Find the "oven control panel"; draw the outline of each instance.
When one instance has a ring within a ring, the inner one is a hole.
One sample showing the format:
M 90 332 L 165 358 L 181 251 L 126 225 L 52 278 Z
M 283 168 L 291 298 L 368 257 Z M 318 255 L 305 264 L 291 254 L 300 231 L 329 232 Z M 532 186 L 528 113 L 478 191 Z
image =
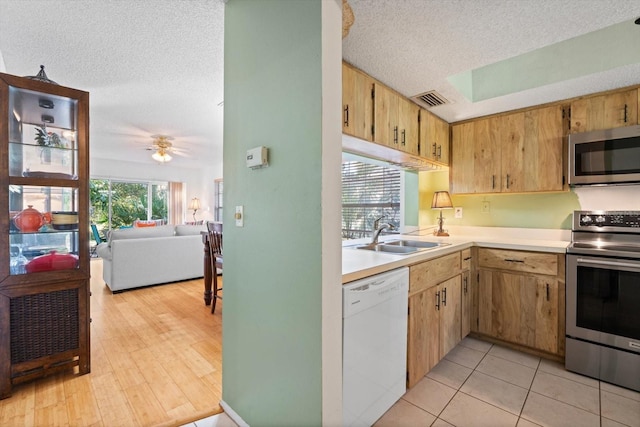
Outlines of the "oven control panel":
M 640 233 L 640 211 L 575 211 L 573 219 L 573 230 L 603 231 L 622 231 Z

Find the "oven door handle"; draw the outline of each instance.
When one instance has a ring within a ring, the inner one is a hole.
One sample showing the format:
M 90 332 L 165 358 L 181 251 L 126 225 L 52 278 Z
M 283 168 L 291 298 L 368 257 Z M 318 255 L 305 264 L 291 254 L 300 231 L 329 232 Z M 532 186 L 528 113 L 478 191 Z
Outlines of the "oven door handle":
M 603 261 L 591 259 L 579 258 L 577 260 L 578 265 L 587 266 L 591 265 L 598 267 L 606 267 L 631 269 L 633 271 L 640 271 L 640 263 L 634 263 L 615 261 Z

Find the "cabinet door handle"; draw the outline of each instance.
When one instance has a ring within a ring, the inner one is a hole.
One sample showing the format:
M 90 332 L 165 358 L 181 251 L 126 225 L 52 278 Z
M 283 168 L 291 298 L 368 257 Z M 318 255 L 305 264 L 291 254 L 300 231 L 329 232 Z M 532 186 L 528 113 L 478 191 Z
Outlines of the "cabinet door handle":
M 464 284 L 464 293 L 467 294 L 468 292 L 468 287 L 467 287 L 468 282 L 468 278 L 466 277 L 465 276 L 463 280 Z
M 508 173 L 506 176 L 506 188 L 509 189 L 509 184 L 510 186 L 509 182 L 510 180 L 510 176 Z
M 402 133 L 402 136 L 401 145 L 405 146 L 406 136 L 406 131 L 404 128 L 401 133 Z
M 436 292 L 436 310 L 440 310 L 440 291 Z
M 546 300 L 549 301 L 550 299 L 550 294 L 549 285 L 547 282 L 546 287 Z
M 492 175 L 492 189 L 495 189 L 495 175 Z
M 398 128 L 396 125 L 393 130 L 394 132 L 394 144 L 397 144 L 398 142 Z
M 347 105 L 345 105 L 344 109 L 343 118 L 343 122 L 345 127 L 348 127 L 349 125 L 349 106 Z
M 442 300 L 443 306 L 446 306 L 446 293 L 447 289 L 445 287 L 442 291 Z
M 441 159 L 442 155 L 442 147 L 440 144 L 438 147 L 438 151 L 437 158 L 440 159 Z
M 434 143 L 433 146 L 433 150 L 432 154 L 434 158 L 436 158 L 437 148 L 437 143 Z
M 624 106 L 624 123 L 627 123 L 628 117 L 628 106 L 626 103 Z

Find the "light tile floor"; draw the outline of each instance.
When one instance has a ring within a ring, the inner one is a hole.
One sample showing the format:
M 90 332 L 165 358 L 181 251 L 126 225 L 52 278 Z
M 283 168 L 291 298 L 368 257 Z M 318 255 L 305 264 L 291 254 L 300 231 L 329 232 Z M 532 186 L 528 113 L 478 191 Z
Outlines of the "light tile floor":
M 619 387 L 567 371 L 561 364 L 472 338 L 467 337 L 377 421 L 374 427 L 416 427 L 421 426 L 444 427 L 484 426 L 491 427 L 509 426 L 526 427 L 544 426 L 555 427 L 640 427 L 640 393 Z M 186 425 L 182 427 L 236 427 L 235 423 L 223 413 Z
M 414 387 L 377 421 L 374 427 L 455 426 L 516 426 L 520 427 L 543 426 L 618 427 L 623 426 L 640 427 L 640 393 L 566 371 L 562 364 L 550 361 L 476 339 L 467 337 L 456 347 Z

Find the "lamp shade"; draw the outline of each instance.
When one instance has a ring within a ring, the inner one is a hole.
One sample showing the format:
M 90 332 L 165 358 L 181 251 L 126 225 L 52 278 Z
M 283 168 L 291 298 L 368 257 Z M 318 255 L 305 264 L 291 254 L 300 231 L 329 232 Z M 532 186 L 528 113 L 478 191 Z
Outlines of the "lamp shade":
M 448 209 L 453 208 L 452 202 L 448 191 L 438 191 L 434 193 L 432 204 L 432 209 Z
M 165 163 L 170 161 L 173 158 L 165 151 L 163 150 L 159 150 L 153 154 L 152 157 L 155 160 L 161 163 Z
M 199 210 L 201 207 L 200 200 L 197 198 L 192 198 L 189 204 L 188 209 L 193 210 Z

